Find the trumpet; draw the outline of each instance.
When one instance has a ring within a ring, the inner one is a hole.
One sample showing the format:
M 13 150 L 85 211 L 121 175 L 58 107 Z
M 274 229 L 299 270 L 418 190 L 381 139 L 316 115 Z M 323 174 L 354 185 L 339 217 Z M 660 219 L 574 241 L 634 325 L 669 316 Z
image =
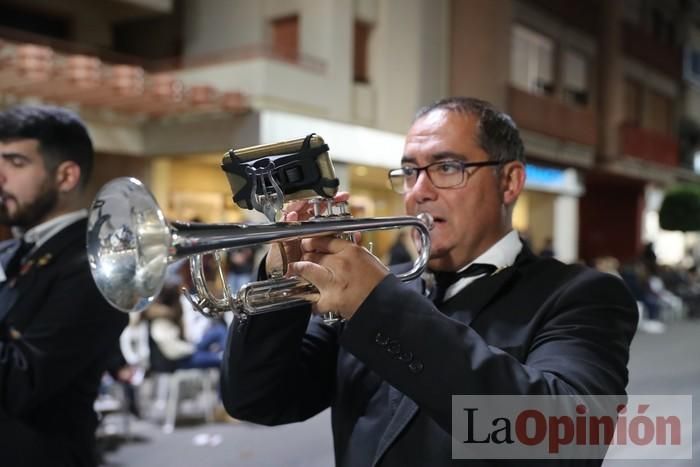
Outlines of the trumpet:
M 167 265 L 188 257 L 196 292 L 184 294 L 198 310 L 208 316 L 216 316 L 224 312 L 231 311 L 243 319 L 255 314 L 270 312 L 303 303 L 313 303 L 319 299 L 319 289 L 299 277 L 278 277 L 246 284 L 234 294 L 227 285 L 221 265 L 226 250 L 269 243 L 289 241 L 308 237 L 412 227 L 418 232 L 419 254 L 410 271 L 396 276 L 405 281 L 415 279 L 423 272 L 429 258 L 432 218 L 428 215 L 355 219 L 350 217 L 346 205 L 333 205 L 330 200 L 320 198 L 314 202 L 314 217 L 307 221 L 291 222 L 273 222 L 266 224 L 198 223 L 168 222 L 150 191 L 136 178 L 118 178 L 109 182 L 100 189 L 89 211 L 87 235 L 87 252 L 92 276 L 100 292 L 111 305 L 124 312 L 144 311 L 154 300 L 165 284 Z M 201 255 L 214 252 L 219 264 L 218 273 L 223 285 L 223 296 L 217 297 L 207 287 Z M 330 315 L 323 318 L 329 323 L 338 319 Z M 324 202 L 327 208 L 323 213 Z

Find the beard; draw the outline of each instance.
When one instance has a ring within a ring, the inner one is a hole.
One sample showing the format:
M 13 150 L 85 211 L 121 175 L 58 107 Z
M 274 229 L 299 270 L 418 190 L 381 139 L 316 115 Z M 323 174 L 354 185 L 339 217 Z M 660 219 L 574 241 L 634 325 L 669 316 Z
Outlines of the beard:
M 55 208 L 58 202 L 58 189 L 47 178 L 40 188 L 40 192 L 34 200 L 26 204 L 17 204 L 17 210 L 14 214 L 10 214 L 7 209 L 5 203 L 0 204 L 0 225 L 6 225 L 28 229 L 42 222 L 45 217 Z M 12 195 L 4 194 L 5 197 L 8 197 L 16 199 Z

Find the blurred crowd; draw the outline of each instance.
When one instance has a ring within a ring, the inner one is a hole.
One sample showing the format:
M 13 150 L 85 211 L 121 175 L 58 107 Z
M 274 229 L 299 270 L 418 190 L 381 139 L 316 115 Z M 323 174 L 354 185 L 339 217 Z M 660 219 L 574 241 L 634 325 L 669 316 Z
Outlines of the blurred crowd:
M 165 286 L 152 305 L 145 312 L 131 314 L 129 324 L 123 332 L 110 369 L 103 379 L 102 393 L 96 404 L 97 410 L 107 414 L 115 407 L 137 417 L 163 423 L 164 431 L 172 431 L 181 399 L 189 395 L 174 386 L 174 382 L 189 379 L 197 382 L 194 392 L 202 392 L 208 385 L 212 386 L 216 395 L 202 411 L 205 415 L 211 413 L 218 417 L 226 418 L 218 398 L 218 374 L 232 317 L 230 312 L 218 318 L 208 318 L 196 310 L 185 294 L 196 293 L 187 259 L 169 265 Z M 255 250 L 250 247 L 228 251 L 223 270 L 227 284 L 234 294 L 243 285 L 254 280 Z M 208 289 L 216 296 L 223 296 L 224 292 L 215 258 L 205 254 L 203 264 Z M 172 391 L 180 391 L 174 397 Z M 206 379 L 206 385 L 201 384 Z
M 696 264 L 689 267 L 680 264 L 672 266 L 659 264 L 652 243 L 647 243 L 639 257 L 633 261 L 623 264 L 613 257 L 602 257 L 595 260 L 593 266 L 600 271 L 607 272 L 621 277 L 628 287 L 637 301 L 640 313 L 640 331 L 652 333 L 664 333 L 667 322 L 685 318 L 695 318 L 700 316 L 700 286 Z

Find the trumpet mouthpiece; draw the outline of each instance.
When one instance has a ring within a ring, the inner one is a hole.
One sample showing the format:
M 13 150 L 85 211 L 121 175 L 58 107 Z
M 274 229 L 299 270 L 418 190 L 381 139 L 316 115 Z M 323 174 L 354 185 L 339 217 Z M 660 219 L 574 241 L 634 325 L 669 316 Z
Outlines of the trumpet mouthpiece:
M 431 214 L 424 212 L 417 214 L 417 218 L 423 222 L 429 230 L 433 230 L 432 229 L 434 225 L 433 217 Z

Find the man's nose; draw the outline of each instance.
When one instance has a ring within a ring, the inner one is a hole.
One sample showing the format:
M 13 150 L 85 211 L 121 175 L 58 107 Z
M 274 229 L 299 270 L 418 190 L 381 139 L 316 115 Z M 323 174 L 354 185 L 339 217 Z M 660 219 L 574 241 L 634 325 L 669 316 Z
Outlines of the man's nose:
M 422 170 L 419 174 L 414 185 L 410 191 L 409 196 L 413 197 L 416 202 L 420 203 L 434 200 L 437 196 L 437 190 L 430 179 L 426 170 Z

